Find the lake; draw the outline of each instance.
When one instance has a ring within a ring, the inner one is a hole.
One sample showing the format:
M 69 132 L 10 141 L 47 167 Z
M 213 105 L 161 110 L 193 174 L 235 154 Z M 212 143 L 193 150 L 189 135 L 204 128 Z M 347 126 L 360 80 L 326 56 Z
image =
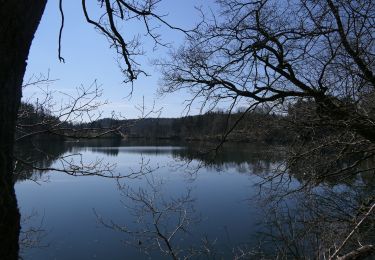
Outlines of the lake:
M 47 156 L 30 147 L 19 148 L 23 153 L 28 154 L 43 167 L 61 168 L 61 162 L 55 158 L 72 154 L 77 154 L 73 158 L 79 161 L 81 157 L 85 164 L 101 161 L 115 167 L 112 173 L 131 176 L 119 179 L 107 178 L 96 176 L 73 176 L 53 170 L 43 173 L 29 172 L 28 176 L 31 180 L 20 178 L 16 185 L 17 196 L 22 217 L 21 255 L 25 259 L 166 259 L 167 243 L 163 238 L 172 235 L 168 242 L 178 256 L 210 254 L 214 258 L 232 258 L 242 250 L 257 247 L 264 217 L 264 212 L 256 199 L 260 189 L 257 185 L 267 173 L 277 166 L 284 158 L 275 146 L 271 149 L 260 145 L 230 144 L 224 146 L 216 156 L 209 156 L 200 152 L 208 150 L 208 144 L 196 143 L 125 141 L 104 139 L 75 142 L 42 142 L 43 150 L 50 151 Z

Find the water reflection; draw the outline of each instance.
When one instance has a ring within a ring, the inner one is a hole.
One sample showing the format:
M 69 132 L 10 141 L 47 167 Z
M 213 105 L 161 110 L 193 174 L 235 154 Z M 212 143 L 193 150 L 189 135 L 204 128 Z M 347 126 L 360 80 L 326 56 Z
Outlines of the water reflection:
M 218 153 L 208 152 L 213 145 L 205 143 L 193 143 L 170 141 L 151 141 L 137 140 L 125 141 L 118 139 L 92 139 L 94 140 L 75 141 L 77 140 L 65 141 L 53 141 L 51 146 L 51 140 L 40 140 L 37 142 L 25 142 L 16 146 L 16 157 L 29 162 L 38 167 L 43 168 L 49 168 L 62 154 L 88 152 L 101 154 L 112 157 L 117 157 L 120 153 L 135 154 L 142 154 L 146 156 L 171 155 L 174 159 L 189 162 L 195 160 L 203 163 L 205 167 L 211 167 L 217 170 L 221 171 L 236 167 L 239 172 L 260 174 L 263 172 L 269 172 L 274 166 L 282 161 L 285 155 L 282 147 L 270 147 L 246 144 L 226 144 Z M 41 172 L 35 171 L 20 162 L 16 168 L 16 179 L 21 180 L 31 178 L 32 173 Z
M 194 208 L 194 198 L 192 197 L 191 190 L 187 189 L 185 193 L 176 198 L 168 198 L 163 190 L 164 181 L 152 174 L 144 177 L 147 184 L 143 187 L 133 188 L 125 183 L 119 183 L 118 186 L 122 196 L 124 205 L 129 211 L 132 216 L 137 220 L 137 225 L 133 227 L 116 223 L 112 220 L 108 220 L 95 212 L 100 224 L 107 228 L 124 233 L 128 237 L 126 244 L 139 248 L 145 254 L 151 256 L 158 252 L 174 259 L 186 259 L 207 253 L 207 250 L 191 247 L 194 245 L 183 245 L 183 241 L 187 239 L 191 240 L 187 236 L 191 230 L 191 226 L 197 224 L 200 220 Z
M 282 147 L 266 147 L 259 145 L 227 144 L 218 154 L 207 154 L 208 144 L 201 143 L 151 142 L 104 139 L 75 142 L 43 142 L 31 144 L 25 143 L 17 149 L 18 156 L 45 167 L 53 166 L 56 158 L 68 153 L 81 153 L 84 159 L 89 161 L 99 156 L 109 162 L 118 164 L 118 171 L 125 172 L 138 166 L 143 158 L 147 158 L 151 168 L 156 169 L 151 174 L 163 188 L 159 189 L 150 184 L 150 175 L 132 180 L 124 179 L 119 182 L 98 177 L 78 178 L 54 172 L 38 172 L 25 168 L 19 168 L 17 191 L 22 214 L 35 210 L 45 213 L 44 229 L 48 232 L 44 238 L 50 246 L 43 249 L 25 248 L 24 253 L 26 259 L 87 259 L 91 258 L 106 259 L 141 259 L 149 257 L 153 259 L 165 259 L 165 255 L 174 256 L 203 255 L 213 258 L 257 258 L 261 256 L 288 258 L 319 256 L 314 253 L 326 250 L 348 231 L 348 223 L 353 219 L 352 212 L 360 207 L 361 201 L 374 195 L 373 175 L 361 175 L 344 183 L 329 181 L 306 193 L 295 194 L 282 202 L 271 185 L 266 190 L 265 205 L 249 199 L 260 193 L 255 185 L 284 162 L 285 152 Z M 297 168 L 292 168 L 286 178 L 292 179 L 292 184 L 298 187 L 305 182 L 305 178 Z M 200 171 L 193 181 L 186 177 L 180 164 L 188 164 Z M 374 227 L 366 222 L 367 232 L 361 234 L 363 241 L 375 241 L 370 235 Z M 32 178 L 38 180 L 49 177 L 49 182 L 38 185 L 25 179 Z M 293 245 L 293 251 L 284 249 L 284 245 Z M 36 222 L 22 226 L 24 230 L 32 226 Z M 185 220 L 200 219 L 192 224 Z M 334 233 L 338 226 L 343 231 Z M 156 221 L 161 227 L 154 226 Z M 325 236 L 329 233 L 336 236 Z
M 173 244 L 184 250 L 195 244 L 195 253 L 209 247 L 209 241 L 216 241 L 217 256 L 233 256 L 233 248 L 242 243 L 255 243 L 254 236 L 260 217 L 255 206 L 248 207 L 247 198 L 257 191 L 251 187 L 254 183 L 252 171 L 266 170 L 282 156 L 273 154 L 266 150 L 251 147 L 227 146 L 214 158 L 198 152 L 208 145 L 161 142 L 153 144 L 121 142 L 110 140 L 92 140 L 83 142 L 36 143 L 29 147 L 20 147 L 17 151 L 22 158 L 30 159 L 42 166 L 54 166 L 54 158 L 69 153 L 82 153 L 84 160 L 90 161 L 98 156 L 104 157 L 106 161 L 118 163 L 118 171 L 126 172 L 131 167 L 136 168 L 142 157 L 148 158 L 151 167 L 160 166 L 153 174 L 163 182 L 163 194 L 154 197 L 162 200 L 165 205 L 175 205 L 188 189 L 193 200 L 195 214 L 203 221 L 193 224 L 186 237 L 175 234 Z M 140 227 L 138 220 L 129 210 L 129 205 L 123 206 L 124 196 L 123 190 L 118 190 L 118 182 L 97 177 L 76 178 L 55 172 L 34 172 L 33 179 L 49 177 L 49 182 L 38 185 L 26 180 L 32 176 L 31 168 L 26 174 L 18 175 L 17 193 L 23 215 L 33 209 L 46 214 L 43 229 L 47 230 L 46 241 L 50 246 L 42 250 L 30 248 L 24 250 L 26 259 L 56 258 L 61 259 L 75 258 L 86 259 L 95 256 L 102 259 L 143 258 L 144 254 L 139 252 L 138 248 L 124 246 L 135 239 L 102 227 L 93 213 L 93 209 L 105 219 L 117 225 L 125 226 L 134 231 L 147 226 L 144 221 Z M 193 182 L 187 180 L 183 172 L 172 167 L 177 161 L 189 162 L 193 165 L 203 162 L 205 166 L 200 169 L 199 177 Z M 139 191 L 148 185 L 146 178 L 121 181 L 134 191 Z M 186 211 L 185 207 L 178 210 L 174 207 L 173 214 L 169 217 L 165 214 L 167 221 L 162 223 L 166 233 L 171 234 L 171 228 L 165 225 L 166 222 L 171 224 L 177 215 Z M 162 257 L 160 251 L 151 253 L 153 258 Z M 26 230 L 32 224 L 26 224 L 22 227 Z M 35 150 L 43 150 L 43 153 L 36 153 Z M 147 244 L 142 237 L 142 246 Z M 28 155 L 31 150 L 33 155 Z M 150 220 L 149 216 L 144 218 Z
M 23 227 L 20 233 L 19 241 L 20 253 L 22 256 L 28 248 L 40 248 L 42 249 L 48 247 L 48 245 L 45 240 L 46 235 L 47 237 L 47 232 L 44 228 L 43 224 L 44 216 L 39 215 L 40 213 L 34 210 L 26 214 L 21 217 L 21 227 Z

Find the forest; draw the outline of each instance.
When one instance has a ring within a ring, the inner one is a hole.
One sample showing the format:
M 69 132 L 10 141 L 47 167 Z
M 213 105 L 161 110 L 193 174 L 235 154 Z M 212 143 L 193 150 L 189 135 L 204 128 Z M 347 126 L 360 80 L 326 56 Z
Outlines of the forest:
M 59 0 L 52 7 L 52 1 L 4 0 L 0 9 L 0 215 L 0 259 L 99 258 L 127 258 L 216 259 L 327 259 L 331 260 L 370 259 L 375 255 L 375 89 L 375 2 L 371 0 L 217 0 L 192 3 L 190 15 L 186 4 L 167 0 L 107 0 L 71 2 Z M 54 92 L 47 89 L 52 84 L 60 84 L 48 75 L 26 78 L 33 64 L 46 62 L 44 53 L 53 47 L 37 41 L 51 38 L 38 35 L 42 26 L 56 29 L 55 54 L 59 65 L 68 67 L 67 60 L 77 58 L 74 69 L 60 75 L 71 80 L 83 75 L 79 87 L 73 87 L 65 82 Z M 143 104 L 136 107 L 141 115 L 127 118 L 119 111 L 103 114 L 102 108 L 109 105 L 102 97 L 107 93 L 117 102 L 114 109 L 128 107 L 127 98 L 136 98 L 143 85 L 145 94 L 158 96 L 154 105 Z M 109 52 L 120 80 L 102 87 L 96 79 L 87 85 L 90 65 L 80 58 L 80 52 L 93 51 L 85 58 L 100 67 L 95 72 L 108 79 L 114 77 L 113 70 L 105 61 Z M 73 31 L 83 24 L 101 37 L 103 43 L 80 35 L 68 36 L 67 31 Z M 36 229 L 28 216 L 34 207 L 45 215 Z M 119 99 L 115 84 L 128 87 L 128 96 Z M 166 117 L 159 116 L 158 103 L 166 104 Z M 169 116 L 176 108 L 186 113 L 180 118 Z M 43 234 L 53 245 L 42 247 Z M 32 54 L 38 44 L 41 50 L 36 58 Z M 43 21 L 52 17 L 59 25 Z M 152 80 L 151 71 L 156 71 L 157 80 Z M 53 233 L 44 232 L 43 224 Z M 75 44 L 65 45 L 69 39 Z M 30 88 L 38 92 L 30 95 Z

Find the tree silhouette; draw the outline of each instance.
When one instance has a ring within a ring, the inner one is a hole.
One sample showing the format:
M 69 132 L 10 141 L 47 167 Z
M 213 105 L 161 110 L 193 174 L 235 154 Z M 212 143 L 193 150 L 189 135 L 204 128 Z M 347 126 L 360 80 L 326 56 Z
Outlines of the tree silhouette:
M 20 226 L 20 219 L 14 190 L 13 171 L 13 152 L 15 129 L 22 93 L 22 84 L 25 72 L 29 51 L 35 32 L 42 17 L 47 0 L 28 1 L 24 0 L 18 1 L 5 0 L 1 2 L 0 14 L 2 18 L 0 25 L 0 120 L 0 240 L 0 259 L 18 259 L 18 241 Z M 83 15 L 89 23 L 106 36 L 118 55 L 121 70 L 124 74 L 126 82 L 133 82 L 141 74 L 145 72 L 138 67 L 135 57 L 142 54 L 139 47 L 141 43 L 136 39 L 126 40 L 126 31 L 123 35 L 117 27 L 119 23 L 126 23 L 135 20 L 143 24 L 147 35 L 157 44 L 162 44 L 160 36 L 154 29 L 153 22 L 175 29 L 165 21 L 163 16 L 156 14 L 154 10 L 159 1 L 147 0 L 132 1 L 122 0 L 103 0 L 97 1 L 95 7 L 105 12 L 101 18 L 92 18 L 86 6 L 86 1 L 82 0 Z M 60 0 L 61 25 L 59 37 L 58 58 L 64 62 L 61 51 L 61 42 L 64 24 L 63 0 Z

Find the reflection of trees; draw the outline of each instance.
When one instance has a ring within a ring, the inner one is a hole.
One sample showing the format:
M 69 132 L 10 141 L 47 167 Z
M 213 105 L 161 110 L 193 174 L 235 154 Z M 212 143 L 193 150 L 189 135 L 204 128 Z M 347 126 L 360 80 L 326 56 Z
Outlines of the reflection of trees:
M 268 218 L 266 224 L 269 233 L 265 236 L 275 250 L 273 254 L 282 259 L 340 259 L 360 259 L 374 251 L 374 211 L 375 199 L 374 156 L 367 158 L 352 146 L 337 158 L 337 150 L 341 150 L 340 143 L 331 142 L 325 142 L 318 147 L 318 143 L 309 143 L 304 147 L 300 147 L 297 154 L 293 147 L 289 152 L 283 171 L 276 171 L 268 177 L 269 182 L 264 183 L 265 191 L 265 199 Z M 293 156 L 299 159 L 294 161 Z
M 363 153 L 363 147 L 352 146 L 348 149 L 348 143 L 342 143 L 348 150 L 338 159 L 336 150 L 344 149 L 332 138 L 330 143 L 318 146 L 319 142 L 307 144 L 296 152 L 295 148 L 284 149 L 288 153 L 275 151 L 274 147 L 249 147 L 242 149 L 237 146 L 226 146 L 214 156 L 195 152 L 197 148 L 192 148 L 172 153 L 177 158 L 182 158 L 187 161 L 196 160 L 202 161 L 206 167 L 211 167 L 223 170 L 236 166 L 237 171 L 244 170 L 264 177 L 263 192 L 266 203 L 264 207 L 268 209 L 266 213 L 268 217 L 265 228 L 270 230 L 269 234 L 265 236 L 272 243 L 271 252 L 267 242 L 264 246 L 264 253 L 270 253 L 271 259 L 276 255 L 282 259 L 335 259 L 339 256 L 346 256 L 341 259 L 359 259 L 371 253 L 374 249 L 373 245 L 375 240 L 374 232 L 375 182 L 374 174 L 375 164 L 374 157 Z M 293 155 L 299 158 L 293 161 Z
M 53 152 L 49 154 L 50 147 L 41 147 L 39 142 L 43 141 L 47 142 L 50 141 L 56 143 L 55 140 L 66 140 L 66 143 L 77 143 L 78 149 L 83 150 L 83 146 L 92 145 L 97 146 L 95 139 L 106 137 L 120 137 L 119 129 L 123 126 L 115 120 L 122 116 L 113 113 L 111 118 L 101 119 L 101 113 L 98 108 L 106 103 L 99 100 L 103 92 L 95 80 L 90 86 L 86 87 L 82 85 L 76 88 L 76 94 L 60 93 L 65 97 L 59 101 L 55 101 L 53 92 L 46 90 L 44 91 L 42 97 L 37 99 L 35 104 L 29 103 L 31 100 L 21 106 L 18 113 L 17 128 L 15 139 L 15 146 L 20 145 L 22 148 L 24 142 L 28 143 L 33 145 L 38 154 L 28 158 L 28 155 L 17 153 L 12 153 L 13 161 L 20 165 L 18 168 L 23 168 L 28 170 L 33 169 L 37 171 L 53 171 L 62 172 L 76 176 L 84 176 L 91 175 L 102 176 L 108 178 L 116 178 L 127 177 L 131 175 L 122 176 L 113 174 L 114 166 L 100 159 L 88 162 L 82 161 L 82 155 L 73 151 L 74 144 L 70 149 L 69 144 L 59 145 L 59 148 L 67 148 L 69 153 L 62 156 L 58 156 Z M 24 86 L 47 84 L 51 82 L 47 76 L 33 78 Z M 154 106 L 149 111 L 144 104 L 138 107 L 142 114 L 140 118 L 132 121 L 142 120 L 143 118 L 155 113 Z M 109 138 L 101 142 L 100 146 L 107 145 L 110 147 L 116 147 L 121 139 Z M 116 155 L 119 151 L 106 149 L 105 153 L 109 155 Z M 93 141 L 80 145 L 82 139 L 85 140 L 89 139 Z M 51 160 L 60 162 L 51 166 Z M 51 167 L 43 167 L 44 163 Z M 23 158 L 17 156 L 23 155 Z
M 90 147 L 90 151 L 100 153 L 102 153 L 109 156 L 117 156 L 119 152 L 118 146 L 119 147 L 121 143 L 121 139 L 119 138 L 103 138 L 101 139 L 94 139 L 77 142 L 72 141 L 70 144 L 74 149 L 78 149 L 82 150 L 88 147 Z
M 267 172 L 274 168 L 276 164 L 280 163 L 283 159 L 283 155 L 282 148 L 278 149 L 274 147 L 262 145 L 254 146 L 256 145 L 243 145 L 232 143 L 225 144 L 217 153 L 213 152 L 208 152 L 207 143 L 201 143 L 197 146 L 190 145 L 185 148 L 187 149 L 173 150 L 171 155 L 175 158 L 188 162 L 195 160 L 202 162 L 205 167 L 221 171 L 230 169 L 231 168 L 235 168 L 238 172 L 260 174 Z
M 218 12 L 207 18 L 202 10 L 204 21 L 190 33 L 183 46 L 171 54 L 169 59 L 162 59 L 157 62 L 163 73 L 162 93 L 172 93 L 188 89 L 192 98 L 186 102 L 189 109 L 194 102 L 202 104 L 201 110 L 219 106 L 231 101 L 230 108 L 238 106 L 245 99 L 248 103 L 245 111 L 250 111 L 256 106 L 266 104 L 275 111 L 278 107 L 287 108 L 286 103 L 294 107 L 288 113 L 288 121 L 299 121 L 294 129 L 297 139 L 286 163 L 268 179 L 274 192 L 283 193 L 273 199 L 280 202 L 293 191 L 308 194 L 329 184 L 328 189 L 335 191 L 335 184 L 339 183 L 357 190 L 361 188 L 364 173 L 374 174 L 374 166 L 363 167 L 362 163 L 373 157 L 375 149 L 374 106 L 374 88 L 375 84 L 374 69 L 374 18 L 375 8 L 374 1 L 272 1 L 247 1 L 227 0 L 218 2 Z M 327 255 L 324 249 L 339 246 L 340 240 L 333 240 L 323 248 L 317 248 L 317 252 L 330 258 L 337 258 L 338 254 L 334 250 Z M 341 225 L 340 220 L 330 222 L 322 215 L 320 225 L 332 227 Z M 336 200 L 325 201 L 334 211 L 338 210 L 335 205 L 340 203 L 341 199 L 338 195 Z M 327 228 L 324 232 L 332 231 L 334 238 L 340 232 Z M 294 258 L 304 258 L 304 255 L 295 254 Z M 320 197 L 324 194 L 314 192 L 314 196 Z M 363 246 L 374 246 L 374 241 L 367 241 L 371 244 Z M 358 211 L 351 211 L 350 215 L 356 215 Z M 354 199 L 356 194 L 346 194 Z M 299 211 L 291 213 L 292 218 Z M 356 242 L 353 238 L 347 244 Z M 371 200 L 371 196 L 361 200 Z M 343 247 L 340 255 L 346 251 Z M 330 195 L 323 195 L 328 199 Z
M 109 138 L 85 140 L 65 140 L 48 136 L 44 138 L 32 139 L 21 142 L 15 148 L 16 157 L 33 165 L 33 167 L 20 163 L 16 165 L 17 174 L 16 176 L 17 180 L 33 178 L 40 179 L 41 175 L 44 171 L 35 170 L 41 168 L 49 169 L 62 155 L 88 151 L 96 153 L 101 153 L 110 156 L 117 156 L 121 152 L 131 153 L 155 156 L 172 154 L 174 158 L 187 162 L 195 160 L 203 163 L 205 167 L 221 171 L 235 168 L 238 172 L 245 173 L 259 173 L 268 172 L 278 163 L 282 161 L 283 155 L 280 149 L 276 149 L 265 146 L 259 146 L 231 144 L 226 144 L 217 154 L 201 152 L 208 143 L 183 143 L 163 141 L 152 144 L 138 140 L 122 141 L 116 138 Z
M 286 164 L 288 171 L 271 180 L 279 185 L 263 184 L 268 203 L 263 207 L 267 210 L 269 234 L 266 236 L 265 253 L 273 253 L 283 258 L 318 258 L 329 257 L 343 243 L 344 239 L 354 230 L 353 234 L 343 247 L 339 254 L 349 253 L 352 248 L 361 248 L 358 243 L 371 245 L 374 240 L 374 214 L 364 217 L 374 202 L 375 179 L 373 173 L 370 169 L 374 168 L 375 162 L 373 158 L 364 161 L 347 171 L 346 178 L 342 179 L 334 178 L 325 178 L 316 183 L 311 180 L 319 175 L 306 175 L 306 173 L 320 172 L 323 164 L 332 165 L 328 160 L 321 161 L 329 156 L 328 151 L 325 155 L 317 153 L 315 158 L 307 158 L 300 164 Z M 93 152 L 116 156 L 122 152 L 144 154 L 154 156 L 171 154 L 173 158 L 187 162 L 194 160 L 202 163 L 204 167 L 223 171 L 235 169 L 239 172 L 252 173 L 266 178 L 277 169 L 277 165 L 285 163 L 285 150 L 273 147 L 232 144 L 226 144 L 215 154 L 198 152 L 209 146 L 202 143 L 191 143 L 184 146 L 173 146 L 177 143 L 164 142 L 158 146 L 151 146 L 146 143 L 125 143 L 120 140 L 105 139 L 74 142 L 64 142 L 57 140 L 41 140 L 30 143 L 23 142 L 16 150 L 21 156 L 29 159 L 44 167 L 49 167 L 53 164 L 55 159 L 68 152 L 73 153 L 87 150 Z M 130 190 L 123 189 L 123 194 L 129 199 L 145 200 L 157 197 L 152 197 L 149 191 Z M 357 158 L 356 157 L 336 162 L 337 169 L 343 169 L 352 164 Z M 30 170 L 27 176 L 21 175 L 18 179 L 28 178 L 34 173 Z M 248 256 L 253 249 L 249 248 L 242 253 Z M 143 245 L 144 238 L 140 239 L 137 232 L 138 239 L 133 240 L 134 244 L 141 240 Z M 129 229 L 128 234 L 134 235 L 133 229 Z M 364 221 L 356 228 L 357 224 L 365 217 Z M 119 230 L 121 226 L 111 226 Z M 270 252 L 269 243 L 273 248 Z M 162 209 L 158 206 L 156 211 Z M 39 151 L 47 151 L 45 154 Z M 146 216 L 144 220 L 150 220 Z
M 374 202 L 374 193 L 375 183 L 371 185 L 360 185 L 353 186 L 343 185 L 338 185 L 333 188 L 328 185 L 321 186 L 308 192 L 294 193 L 285 200 L 281 202 L 280 200 L 273 200 L 267 204 L 267 221 L 265 222 L 266 236 L 265 234 L 266 242 L 265 247 L 275 249 L 270 252 L 273 257 L 277 256 L 281 259 L 336 259 L 337 256 L 343 256 L 349 253 L 354 252 L 353 249 L 359 250 L 363 246 L 370 245 L 374 242 L 375 218 L 370 209 Z M 341 258 L 344 259 L 362 259 L 363 255 L 358 254 L 355 258 Z M 339 254 L 332 258 L 333 254 L 342 245 Z M 371 251 L 367 249 L 367 254 Z M 349 240 L 345 241 L 348 236 Z
M 311 102 L 299 102 L 294 108 L 289 108 L 290 119 L 290 126 L 296 137 L 294 142 L 287 150 L 285 163 L 265 179 L 271 183 L 264 182 L 267 189 L 267 198 L 270 220 L 269 224 L 271 231 L 269 238 L 275 243 L 276 253 L 282 258 L 339 259 L 342 255 L 343 259 L 360 259 L 372 251 L 375 241 L 375 237 L 370 235 L 373 229 L 374 213 L 371 209 L 375 204 L 374 195 L 374 180 L 375 161 L 374 146 L 351 131 L 317 115 L 316 108 Z
M 17 158 L 15 168 L 15 176 L 16 180 L 34 179 L 37 180 L 41 178 L 42 174 L 50 170 L 52 165 L 63 157 L 63 155 L 76 154 L 83 151 L 88 148 L 95 152 L 105 153 L 107 155 L 118 156 L 118 146 L 120 142 L 120 139 L 112 138 L 104 139 L 82 140 L 84 141 L 70 140 L 65 140 L 61 138 L 57 138 L 52 136 L 42 136 L 35 138 L 30 138 L 18 143 L 15 147 L 15 157 Z M 104 147 L 108 147 L 105 149 L 99 149 L 99 147 Z M 81 170 L 83 173 L 84 169 L 82 166 Z M 100 170 L 99 166 L 96 170 Z
M 194 200 L 189 189 L 181 196 L 174 198 L 166 197 L 163 191 L 163 181 L 151 175 L 144 178 L 145 184 L 135 189 L 123 184 L 119 183 L 118 186 L 122 196 L 124 205 L 134 217 L 135 227 L 124 224 L 120 224 L 116 223 L 111 220 L 107 220 L 95 212 L 98 220 L 103 226 L 123 233 L 128 236 L 126 243 L 139 248 L 142 252 L 151 257 L 158 251 L 164 256 L 173 259 L 193 259 L 201 255 L 205 255 L 209 256 L 211 253 L 210 243 L 205 242 L 195 248 L 191 245 L 187 247 L 183 245 L 184 237 L 192 234 L 189 231 L 194 224 L 196 224 L 199 219 L 196 215 L 193 205 Z
M 365 156 L 357 156 L 351 157 L 347 156 L 336 161 L 332 165 L 332 161 L 328 161 L 326 157 L 321 156 L 320 158 L 315 158 L 315 160 L 310 157 L 309 159 L 293 164 L 288 165 L 289 174 L 302 183 L 313 184 L 325 183 L 333 186 L 339 183 L 353 185 L 357 182 L 362 182 L 369 185 L 374 182 L 375 157 L 372 156 L 368 158 L 364 159 Z M 315 174 L 306 175 L 307 173 L 311 173 L 313 170 Z M 320 161 L 318 164 L 316 160 Z
M 68 151 L 68 147 L 66 147 L 64 141 L 59 138 L 54 138 L 48 137 L 48 139 L 44 139 L 34 140 L 28 139 L 23 142 L 19 142 L 15 147 L 15 153 L 16 157 L 21 159 L 21 160 L 29 162 L 35 166 L 41 168 L 47 168 L 51 166 L 59 157 Z M 40 179 L 42 172 L 36 170 L 32 167 L 26 164 L 20 163 L 16 163 L 15 168 L 15 174 L 14 176 L 17 181 L 28 179 Z
M 67 140 L 49 137 L 26 140 L 18 144 L 15 149 L 16 157 L 33 165 L 32 167 L 24 163 L 18 163 L 16 166 L 17 173 L 16 180 L 33 179 L 40 179 L 42 174 L 47 171 L 36 170 L 39 169 L 48 169 L 65 154 L 70 154 L 88 151 L 96 153 L 101 153 L 110 156 L 118 156 L 120 152 L 140 154 L 148 156 L 155 156 L 172 154 L 173 158 L 187 162 L 194 160 L 201 162 L 206 167 L 215 170 L 223 171 L 235 168 L 239 173 L 249 173 L 262 174 L 266 172 L 270 172 L 283 158 L 283 153 L 281 148 L 274 149 L 275 147 L 232 144 L 226 144 L 217 154 L 204 152 L 208 144 L 206 143 L 187 143 L 164 141 L 152 143 L 144 142 L 144 140 L 135 140 L 125 141 L 115 138 L 108 138 L 84 140 Z
M 20 251 L 21 255 L 29 248 L 43 248 L 49 245 L 45 243 L 44 239 L 47 233 L 43 226 L 44 216 L 40 217 L 37 211 L 33 211 L 27 215 L 23 215 L 21 219 L 21 228 L 19 241 Z M 21 256 L 19 259 L 23 259 Z
M 239 172 L 246 171 L 256 174 L 265 178 L 262 187 L 267 218 L 266 227 L 269 231 L 265 237 L 266 241 L 263 247 L 264 253 L 269 253 L 271 258 L 278 257 L 282 259 L 335 259 L 339 256 L 347 255 L 347 259 L 356 259 L 348 257 L 362 257 L 371 253 L 374 249 L 373 245 L 375 240 L 374 231 L 375 184 L 374 171 L 375 162 L 373 155 L 365 160 L 366 156 L 354 147 L 338 159 L 335 151 L 343 148 L 333 141 L 331 147 L 325 143 L 320 147 L 314 142 L 312 148 L 307 144 L 296 153 L 295 148 L 285 148 L 282 153 L 273 147 L 249 147 L 242 149 L 237 145 L 226 145 L 216 155 L 197 153 L 197 147 L 172 153 L 177 158 L 181 158 L 186 161 L 197 160 L 203 162 L 204 166 L 224 170 L 234 166 Z M 293 155 L 299 158 L 293 161 Z M 305 156 L 302 151 L 307 153 Z

